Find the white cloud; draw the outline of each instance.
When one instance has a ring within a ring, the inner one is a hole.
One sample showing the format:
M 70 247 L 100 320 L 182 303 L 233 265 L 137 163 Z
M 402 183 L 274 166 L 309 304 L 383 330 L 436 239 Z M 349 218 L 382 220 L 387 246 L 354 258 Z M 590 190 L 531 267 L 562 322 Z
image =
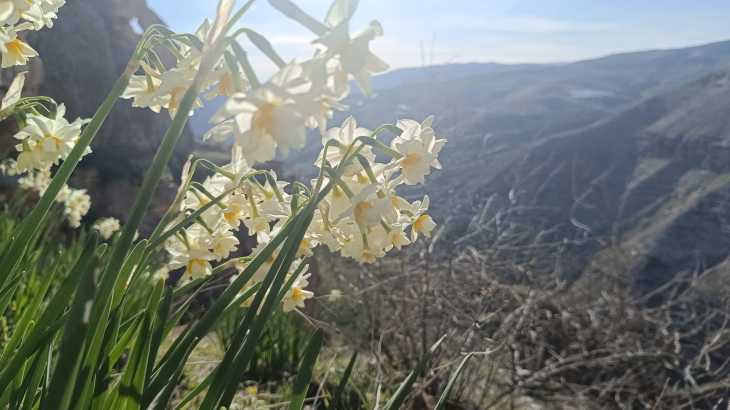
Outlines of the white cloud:
M 486 17 L 473 17 L 463 14 L 450 18 L 447 24 L 456 27 L 480 30 L 481 31 L 488 32 L 531 33 L 529 34 L 547 33 L 601 31 L 613 29 L 617 27 L 615 24 L 610 23 L 588 22 L 583 21 L 563 20 L 539 16 L 519 15 L 493 15 Z

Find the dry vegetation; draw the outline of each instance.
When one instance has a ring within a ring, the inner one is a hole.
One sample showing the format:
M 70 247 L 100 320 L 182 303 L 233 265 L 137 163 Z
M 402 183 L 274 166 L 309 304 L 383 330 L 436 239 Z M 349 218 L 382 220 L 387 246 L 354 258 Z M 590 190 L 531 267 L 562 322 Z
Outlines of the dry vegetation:
M 730 393 L 730 288 L 716 278 L 728 274 L 721 269 L 688 271 L 649 291 L 638 286 L 619 256 L 611 258 L 612 266 L 602 266 L 600 273 L 588 272 L 576 280 L 565 278 L 560 267 L 569 262 L 568 243 L 562 239 L 558 227 L 545 226 L 540 210 L 494 196 L 490 197 L 472 221 L 467 236 L 445 239 L 444 228 L 426 243 L 400 254 L 400 259 L 360 268 L 357 292 L 366 308 L 360 332 L 378 362 L 414 364 L 427 348 L 443 334 L 449 334 L 448 342 L 411 401 L 415 408 L 432 408 L 434 395 L 443 389 L 450 372 L 467 351 L 478 352 L 454 390 L 452 405 L 466 409 L 545 409 L 728 409 Z M 612 255 L 621 255 L 616 238 L 601 238 Z

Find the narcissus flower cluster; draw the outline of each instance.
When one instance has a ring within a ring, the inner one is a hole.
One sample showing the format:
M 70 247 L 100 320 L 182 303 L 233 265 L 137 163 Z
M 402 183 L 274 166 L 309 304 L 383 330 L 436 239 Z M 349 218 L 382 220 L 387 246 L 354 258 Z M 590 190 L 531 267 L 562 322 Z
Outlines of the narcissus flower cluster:
M 71 188 L 66 185 L 61 190 L 55 199 L 56 202 L 62 205 L 62 212 L 65 219 L 69 226 L 75 228 L 80 226 L 81 220 L 89 211 L 91 204 L 90 198 L 85 189 L 75 189 Z M 44 170 L 26 173 L 18 179 L 20 189 L 35 191 L 41 196 L 45 193 L 52 180 L 50 170 Z M 14 170 L 6 173 L 9 174 L 14 174 Z M 117 220 L 117 230 L 119 229 Z M 9 169 L 15 169 L 13 166 Z
M 2 61 L 0 67 L 5 68 L 20 65 L 25 65 L 30 58 L 39 54 L 21 39 L 25 36 L 19 35 L 23 31 L 32 30 L 39 30 L 45 27 L 52 27 L 59 8 L 65 4 L 66 0 L 0 0 L 0 51 L 2 55 Z
M 92 229 L 98 230 L 101 237 L 106 240 L 112 237 L 114 233 L 120 230 L 120 222 L 116 218 L 108 217 L 106 218 L 102 218 L 98 220 L 92 225 Z
M 313 201 L 323 187 L 327 188 L 296 252 L 296 259 L 289 270 L 283 304 L 285 312 L 301 307 L 313 294 L 307 290 L 307 260 L 319 245 L 361 263 L 373 263 L 394 248 L 398 250 L 424 236 L 429 237 L 436 226 L 428 213 L 429 197 L 410 202 L 396 194 L 397 186 L 423 184 L 432 170 L 441 168 L 438 155 L 446 140 L 437 138 L 432 126 L 434 116 L 421 121 L 406 119 L 372 130 L 360 127 L 352 116 L 339 127 L 326 127 L 335 110 L 348 110 L 339 101 L 349 94 L 348 78 L 353 77 L 365 94 L 369 93 L 371 76 L 389 68 L 369 50 L 369 42 L 383 34 L 378 21 L 352 36 L 349 29 L 350 14 L 345 1 L 336 0 L 323 24 L 312 19 L 306 26 L 319 36 L 315 58 L 301 62 L 283 62 L 269 46 L 261 48 L 280 68 L 266 83 L 260 83 L 235 43 L 217 63 L 205 84 L 204 98 L 226 96 L 227 100 L 210 121 L 216 124 L 203 138 L 219 141 L 234 140 L 230 163 L 222 166 L 204 165 L 214 173 L 201 183 L 190 183 L 185 173 L 176 216 L 167 227 L 176 232 L 166 240 L 170 269 L 184 269 L 186 279 L 201 279 L 213 274 L 215 265 L 228 259 L 239 247 L 236 231 L 256 237 L 258 244 L 249 256 L 233 260 L 241 271 L 258 255 L 265 251 L 268 257 L 254 273 L 242 293 L 265 280 L 282 248 L 271 251 L 271 242 L 307 202 Z M 144 74 L 133 78 L 125 97 L 134 99 L 133 105 L 158 111 L 166 107 L 173 115 L 182 97 L 194 81 L 201 66 L 201 51 L 192 44 L 181 43 L 174 53 L 179 58 L 175 68 L 162 67 L 159 61 L 143 66 Z M 254 166 L 305 146 L 307 128 L 321 130 L 323 148 L 315 164 L 320 169 L 319 177 L 308 184 L 281 182 L 273 171 L 255 170 Z M 212 24 L 207 20 L 195 34 L 195 38 L 205 42 Z M 377 140 L 378 133 L 386 130 L 395 136 L 388 146 Z M 270 1 L 279 9 L 287 9 L 288 0 Z M 194 213 L 198 216 L 182 229 L 181 221 Z M 390 159 L 382 163 L 376 160 L 376 150 Z M 196 100 L 190 115 L 203 101 Z M 252 303 L 253 295 L 243 305 Z
M 54 112 L 50 112 L 45 115 L 33 110 L 21 117 L 18 122 L 20 130 L 14 137 L 20 141 L 15 147 L 19 153 L 17 160 L 17 172 L 23 172 L 37 170 L 47 170 L 53 165 L 57 165 L 62 160 L 66 159 L 80 137 L 84 125 L 88 123 L 89 119 L 77 119 L 70 123 L 64 118 L 65 112 L 65 105 L 59 104 Z M 86 155 L 92 151 L 88 147 L 83 154 Z

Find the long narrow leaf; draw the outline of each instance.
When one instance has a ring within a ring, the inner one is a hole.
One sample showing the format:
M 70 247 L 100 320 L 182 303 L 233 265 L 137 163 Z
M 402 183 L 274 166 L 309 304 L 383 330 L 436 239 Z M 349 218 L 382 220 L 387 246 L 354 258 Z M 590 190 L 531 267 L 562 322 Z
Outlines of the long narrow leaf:
M 452 376 L 448 383 L 439 400 L 434 410 L 441 410 L 445 404 L 452 389 L 456 381 L 470 360 L 474 353 L 469 353 L 463 360 Z
M 384 407 L 383 410 L 399 410 L 408 395 L 409 394 L 414 383 L 419 376 L 424 370 L 426 365 L 435 351 L 445 338 L 447 336 L 444 336 L 435 343 L 423 356 L 414 369 L 400 386 Z
M 318 328 L 312 337 L 306 350 L 296 379 L 293 388 L 288 410 L 301 410 L 303 405 L 317 359 L 320 351 L 324 336 L 324 329 Z
M 335 392 L 332 403 L 332 410 L 337 410 L 337 409 L 341 403 L 342 397 L 350 376 L 354 367 L 358 354 L 356 350 L 352 356 L 347 367 L 339 384 Z
M 122 410 L 140 409 L 147 363 L 149 354 L 151 331 L 151 320 L 149 314 L 144 314 L 140 334 L 135 344 L 126 370 L 118 386 L 118 396 L 112 408 Z
M 169 313 L 170 308 L 172 301 L 172 292 L 171 288 L 168 288 L 164 295 L 163 299 L 157 310 L 151 336 L 151 343 L 145 380 L 148 384 L 160 345 L 163 340 L 163 336 Z M 162 279 L 157 283 L 162 283 L 164 287 L 164 281 Z
M 85 272 L 96 249 L 98 241 L 98 236 L 97 232 L 92 232 L 81 255 L 67 277 L 46 306 L 42 314 L 36 319 L 34 328 L 21 344 L 0 373 L 0 386 L 7 386 L 27 358 L 35 352 L 49 335 L 49 331 L 51 327 L 60 323 L 56 319 L 61 315 L 76 291 L 78 284 Z
M 94 296 L 96 290 L 94 280 L 95 272 L 99 259 L 99 255 L 95 254 L 87 266 L 72 305 L 59 349 L 59 357 L 55 371 L 51 379 L 49 392 L 45 403 L 52 406 L 45 408 L 56 410 L 65 410 L 69 408 L 74 388 L 74 382 L 78 374 L 84 345 L 84 341 L 88 328 L 90 310 L 93 304 Z
M 168 384 L 160 395 L 157 399 L 157 403 L 153 410 L 165 410 L 168 406 L 171 397 L 177 385 L 177 383 L 183 371 L 187 361 L 187 359 L 191 353 L 194 347 L 194 344 L 191 344 L 186 353 L 183 359 L 179 364 L 178 368 L 173 375 L 173 377 L 169 380 Z

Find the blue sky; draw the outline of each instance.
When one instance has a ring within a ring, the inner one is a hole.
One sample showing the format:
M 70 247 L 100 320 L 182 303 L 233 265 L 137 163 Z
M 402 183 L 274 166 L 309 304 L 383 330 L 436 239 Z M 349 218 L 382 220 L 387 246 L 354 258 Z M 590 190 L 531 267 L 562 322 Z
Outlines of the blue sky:
M 350 27 L 355 32 L 375 19 L 381 22 L 386 35 L 372 42 L 372 51 L 395 68 L 419 66 L 424 63 L 469 62 L 534 63 L 576 61 L 620 52 L 689 46 L 730 39 L 730 2 L 726 0 L 501 0 L 362 0 Z M 282 16 L 264 0 L 258 0 L 240 23 L 267 36 L 284 59 L 305 59 L 312 55 L 314 35 L 296 23 Z M 214 16 L 217 0 L 147 0 L 148 4 L 177 32 L 193 32 L 205 18 Z M 332 0 L 293 0 L 303 9 L 316 18 L 323 19 Z M 264 78 L 275 69 L 264 57 L 253 53 L 252 61 Z

